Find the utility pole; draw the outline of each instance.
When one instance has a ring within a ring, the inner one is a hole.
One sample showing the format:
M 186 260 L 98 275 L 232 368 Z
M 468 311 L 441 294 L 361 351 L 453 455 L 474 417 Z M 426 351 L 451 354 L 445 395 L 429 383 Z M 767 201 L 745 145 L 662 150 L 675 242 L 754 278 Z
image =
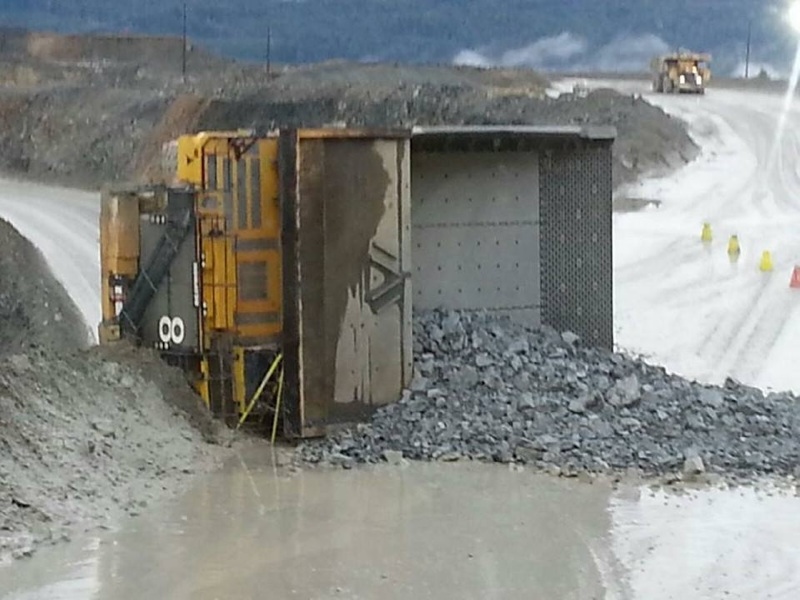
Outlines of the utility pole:
M 749 69 L 751 46 L 752 22 L 752 18 L 748 22 L 747 40 L 746 49 L 745 72 L 745 79 L 749 79 Z
M 182 77 L 185 83 L 187 65 L 187 5 L 185 1 L 183 3 L 182 32 Z
M 270 0 L 264 0 L 265 21 L 267 26 L 266 51 L 266 72 L 268 82 L 271 78 L 271 35 L 272 13 L 272 9 Z
M 266 59 L 266 63 L 267 73 L 268 79 L 271 78 L 271 28 L 269 25 L 267 28 L 267 36 Z

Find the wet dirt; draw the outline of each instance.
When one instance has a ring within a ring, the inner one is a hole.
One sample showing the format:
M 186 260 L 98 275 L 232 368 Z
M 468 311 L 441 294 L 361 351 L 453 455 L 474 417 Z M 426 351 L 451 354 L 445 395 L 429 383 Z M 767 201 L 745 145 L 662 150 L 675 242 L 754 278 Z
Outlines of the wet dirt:
M 609 508 L 612 516 L 612 545 L 614 556 L 626 566 L 627 596 L 631 598 L 716 600 L 721 599 L 795 599 L 800 589 L 800 554 L 796 550 L 800 527 L 800 500 L 794 490 L 763 485 L 759 488 L 709 489 L 697 490 L 678 495 L 662 492 L 630 490 L 612 497 Z
M 0 219 L 0 563 L 28 556 L 44 545 L 63 543 L 77 532 L 102 526 L 119 515 L 144 512 L 150 504 L 179 492 L 195 475 L 216 468 L 227 453 L 229 434 L 216 423 L 188 384 L 183 373 L 169 367 L 152 351 L 130 348 L 125 344 L 86 349 L 88 334 L 83 312 L 60 284 L 54 272 L 65 273 L 53 265 L 73 264 L 77 255 L 68 251 L 70 244 L 45 246 L 51 251 L 41 252 L 5 220 Z M 24 224 L 36 221 L 24 212 L 37 199 L 21 195 L 15 203 L 9 200 L 17 186 L 11 185 L 0 194 L 0 209 L 10 204 L 23 210 L 14 213 Z M 60 221 L 57 209 L 49 221 L 43 217 L 38 221 L 57 225 L 54 231 L 45 226 L 43 232 L 71 232 L 76 222 Z M 86 289 L 76 277 L 76 289 Z M 97 242 L 88 237 L 87 248 Z M 72 265 L 80 271 L 85 264 Z
M 173 382 L 183 374 L 171 372 L 165 365 L 107 355 L 102 350 L 65 356 L 43 351 L 0 358 L 0 564 L 30 555 L 43 546 L 60 543 L 81 532 L 105 526 L 121 515 L 144 513 L 150 505 L 181 492 L 196 475 L 216 469 L 227 451 L 216 444 L 210 416 L 203 420 L 202 406 L 188 404 L 187 397 L 199 402 L 185 383 L 180 387 Z
M 0 571 L 0 597 L 12 599 L 57 598 L 271 598 L 522 598 L 535 589 L 541 598 L 601 598 L 602 584 L 592 560 L 591 543 L 601 543 L 610 523 L 605 511 L 606 493 L 599 488 L 580 491 L 578 485 L 548 483 L 541 477 L 478 465 L 419 465 L 340 471 L 304 471 L 284 477 L 263 459 L 252 455 L 233 460 L 226 469 L 204 480 L 177 503 L 123 524 L 119 530 L 97 538 L 87 538 L 70 547 L 45 549 L 31 560 Z
M 786 491 L 700 490 L 676 495 L 630 486 L 615 491 L 605 484 L 563 480 L 488 464 L 414 464 L 351 470 L 287 472 L 273 461 L 261 444 L 249 446 L 220 471 L 201 480 L 181 498 L 141 516 L 120 522 L 111 532 L 74 539 L 74 543 L 44 549 L 31 559 L 0 569 L 0 597 L 11 600 L 129 598 L 339 598 L 480 599 L 529 598 L 565 599 L 636 598 L 789 598 L 798 587 L 800 558 L 793 548 L 800 529 L 800 499 Z

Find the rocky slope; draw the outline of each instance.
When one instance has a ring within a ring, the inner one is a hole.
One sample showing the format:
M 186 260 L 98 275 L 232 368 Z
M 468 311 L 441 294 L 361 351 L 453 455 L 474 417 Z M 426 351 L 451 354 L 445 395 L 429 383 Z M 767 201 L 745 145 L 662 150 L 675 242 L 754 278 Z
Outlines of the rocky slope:
M 527 69 L 482 69 L 462 67 L 330 62 L 298 67 L 278 67 L 267 73 L 264 66 L 235 64 L 196 50 L 189 53 L 187 77 L 183 78 L 174 53 L 148 50 L 144 39 L 96 40 L 93 44 L 80 37 L 41 36 L 0 51 L 0 171 L 34 179 L 92 188 L 123 181 L 143 182 L 159 177 L 161 145 L 180 134 L 204 129 L 257 128 L 343 124 L 383 127 L 449 124 L 600 124 L 617 126 L 619 137 L 614 150 L 616 183 L 622 183 L 644 172 L 680 166 L 698 153 L 682 124 L 643 101 L 606 90 L 581 98 L 568 94 L 556 100 L 546 95 L 547 82 L 543 77 Z M 168 48 L 170 40 L 159 38 L 152 43 Z

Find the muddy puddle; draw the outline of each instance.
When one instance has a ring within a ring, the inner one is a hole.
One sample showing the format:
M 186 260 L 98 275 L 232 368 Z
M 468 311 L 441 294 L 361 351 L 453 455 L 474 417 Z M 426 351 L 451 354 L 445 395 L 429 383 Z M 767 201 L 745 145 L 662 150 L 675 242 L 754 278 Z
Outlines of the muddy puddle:
M 636 487 L 612 492 L 607 486 L 554 479 L 492 465 L 438 464 L 282 475 L 262 452 L 249 451 L 215 474 L 200 481 L 181 498 L 122 523 L 115 530 L 74 539 L 72 543 L 40 550 L 33 558 L 0 568 L 0 598 L 17 600 L 170 598 L 175 599 L 436 599 L 795 598 L 800 587 L 800 556 L 795 547 L 800 534 L 800 499 L 786 492 L 706 491 L 675 496 Z

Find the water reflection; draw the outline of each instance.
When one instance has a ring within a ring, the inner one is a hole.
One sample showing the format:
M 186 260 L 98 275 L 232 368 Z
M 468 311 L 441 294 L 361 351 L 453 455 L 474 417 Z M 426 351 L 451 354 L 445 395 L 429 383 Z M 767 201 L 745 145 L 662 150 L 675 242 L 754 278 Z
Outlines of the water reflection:
M 800 533 L 799 501 L 792 493 L 704 490 L 679 496 L 630 487 L 613 493 L 606 487 L 553 479 L 494 465 L 416 464 L 401 468 L 283 474 L 259 454 L 242 456 L 174 502 L 122 524 L 116 532 L 41 551 L 32 559 L 0 570 L 0 597 L 16 600 L 184 598 L 196 600 L 237 598 L 380 599 L 540 599 L 793 598 L 799 586 L 800 558 L 793 546 Z
M 12 573 L 0 571 L 0 590 L 16 600 L 46 598 L 47 589 L 57 589 L 60 598 L 377 598 L 600 598 L 602 587 L 590 547 L 607 546 L 606 490 L 551 480 L 490 465 L 414 465 L 404 468 L 302 473 L 289 477 L 277 475 L 268 464 L 250 457 L 201 482 L 177 503 L 128 523 L 105 538 L 99 549 L 77 553 L 69 546 L 44 550 L 28 563 L 17 563 Z M 95 573 L 85 567 L 91 555 L 99 561 Z M 76 580 L 86 584 L 80 591 L 71 587 Z

